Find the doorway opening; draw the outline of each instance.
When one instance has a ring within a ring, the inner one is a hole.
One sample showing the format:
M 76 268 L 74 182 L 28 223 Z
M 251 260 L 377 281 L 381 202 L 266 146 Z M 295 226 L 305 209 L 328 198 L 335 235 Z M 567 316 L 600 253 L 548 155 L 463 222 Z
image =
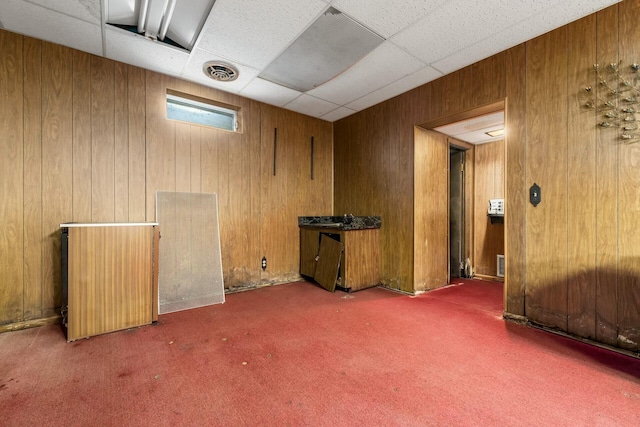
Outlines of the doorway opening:
M 454 278 L 465 277 L 465 260 L 464 256 L 465 252 L 464 244 L 465 226 L 464 220 L 465 208 L 465 178 L 464 174 L 465 158 L 465 151 L 454 146 L 450 145 L 449 148 L 449 282 Z
M 500 102 L 439 118 L 419 126 L 425 130 L 417 133 L 419 149 L 429 152 L 429 148 L 444 143 L 445 155 L 423 166 L 417 162 L 417 178 L 421 179 L 425 170 L 446 169 L 445 181 L 447 234 L 446 239 L 446 258 L 443 257 L 444 264 L 428 261 L 435 266 L 422 276 L 428 277 L 438 277 L 438 271 L 444 273 L 448 277 L 447 284 L 456 283 L 463 278 L 472 278 L 503 282 L 505 247 L 504 218 L 504 203 L 506 184 L 506 148 L 504 132 L 505 124 L 505 101 Z M 440 180 L 428 175 L 424 182 L 434 183 Z M 436 163 L 443 160 L 447 163 L 441 166 Z M 430 241 L 425 239 L 418 242 Z

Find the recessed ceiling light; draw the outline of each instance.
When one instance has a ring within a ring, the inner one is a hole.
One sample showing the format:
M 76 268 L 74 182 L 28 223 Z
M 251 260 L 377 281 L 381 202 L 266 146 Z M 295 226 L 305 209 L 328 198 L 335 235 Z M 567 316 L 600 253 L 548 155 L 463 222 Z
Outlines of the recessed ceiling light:
M 486 132 L 484 133 L 490 136 L 493 137 L 503 136 L 505 132 L 504 128 L 502 129 L 495 130 L 493 131 Z

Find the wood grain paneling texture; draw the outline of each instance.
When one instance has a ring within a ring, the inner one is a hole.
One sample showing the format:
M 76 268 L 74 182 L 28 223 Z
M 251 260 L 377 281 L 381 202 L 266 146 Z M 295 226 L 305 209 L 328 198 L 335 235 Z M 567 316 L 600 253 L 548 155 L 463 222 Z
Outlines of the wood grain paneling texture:
M 524 317 L 525 275 L 525 212 L 528 194 L 526 190 L 525 167 L 526 123 L 526 64 L 525 45 L 519 45 L 507 51 L 506 67 L 506 87 L 507 99 L 505 109 L 505 126 L 508 131 L 505 138 L 506 149 L 505 234 L 505 312 Z
M 596 87 L 595 75 L 592 68 L 596 60 L 596 23 L 595 14 L 572 24 L 568 28 L 568 46 L 582 46 L 582 49 L 568 49 L 568 82 L 574 82 L 574 91 L 568 96 L 568 183 L 568 253 L 568 279 L 567 288 L 568 332 L 587 338 L 595 338 L 595 323 L 596 301 L 595 295 L 596 269 L 596 178 L 597 174 L 596 151 L 596 134 L 594 130 L 596 123 L 595 110 L 583 107 L 580 88 Z
M 61 46 L 43 42 L 42 63 L 48 65 L 42 75 L 42 200 L 41 204 L 43 215 L 42 219 L 43 289 L 42 302 L 43 318 L 58 314 L 56 309 L 61 303 L 61 294 L 60 239 L 59 224 L 70 220 L 73 216 L 73 171 L 72 167 L 73 151 L 73 75 L 72 71 L 73 51 Z
M 263 255 L 267 258 L 267 268 L 263 275 L 262 281 L 266 283 L 287 281 L 299 277 L 300 244 L 297 216 L 332 215 L 333 188 L 331 175 L 332 161 L 332 127 L 302 115 L 272 107 L 264 106 L 262 110 L 261 150 L 262 154 L 261 180 L 262 184 L 261 203 Z M 314 176 L 311 180 L 311 140 L 312 136 L 314 140 Z M 276 229 L 273 224 L 279 224 Z
M 0 93 L 5 101 L 0 109 L 0 122 L 3 202 L 1 206 L 0 245 L 3 255 L 0 265 L 0 324 L 13 323 L 58 315 L 61 302 L 60 222 L 126 222 L 155 221 L 155 191 L 214 192 L 218 194 L 225 287 L 232 288 L 250 287 L 299 278 L 298 215 L 331 215 L 333 199 L 333 131 L 331 123 L 266 105 L 234 95 L 59 46 L 0 30 Z M 235 133 L 171 121 L 166 118 L 165 99 L 167 88 L 237 106 L 241 120 L 241 132 Z M 273 127 L 272 114 L 282 131 L 277 193 L 263 184 L 271 180 L 270 170 L 262 168 L 263 161 L 270 163 L 273 155 L 261 156 L 274 148 L 262 135 L 262 126 Z M 311 180 L 311 136 L 314 140 L 314 176 Z M 263 255 L 268 257 L 269 268 L 263 273 L 259 264 Z
M 567 75 L 567 28 L 563 27 L 527 43 L 527 147 L 526 186 L 536 183 L 541 187 L 542 200 L 538 207 L 528 203 L 526 210 L 526 263 L 526 315 L 532 320 L 544 325 L 566 330 L 567 326 L 567 178 L 567 98 L 568 94 Z
M 638 238 L 640 226 L 640 142 L 633 144 L 618 144 L 619 150 L 618 177 L 618 245 L 619 251 L 618 274 L 618 345 L 626 349 L 638 352 L 640 348 L 640 242 Z M 640 30 L 637 24 L 640 13 L 640 2 L 627 1 L 620 4 L 620 26 L 619 30 L 620 44 L 620 58 L 626 61 L 624 65 L 628 68 L 630 62 L 640 62 Z
M 604 129 L 597 126 L 594 111 L 584 111 L 577 96 L 587 85 L 599 90 L 592 71 L 593 63 L 607 64 L 623 60 L 623 67 L 640 60 L 640 31 L 635 23 L 640 12 L 640 0 L 627 0 L 590 16 L 341 120 L 335 123 L 335 198 L 336 212 L 366 209 L 383 216 L 381 268 L 384 285 L 413 292 L 415 266 L 405 262 L 403 256 L 419 237 L 415 227 L 422 227 L 416 199 L 411 188 L 415 171 L 400 166 L 392 153 L 418 143 L 408 131 L 414 126 L 504 99 L 506 115 L 505 252 L 506 260 L 505 311 L 584 337 L 637 351 L 640 327 L 639 245 L 636 241 L 640 187 L 638 169 L 640 144 L 622 144 L 616 128 Z M 528 189 L 535 181 L 542 187 L 542 203 L 535 208 L 528 202 Z
M 69 302 L 67 338 L 70 342 L 80 338 L 152 323 L 155 302 L 152 298 L 154 292 L 153 273 L 153 253 L 154 227 L 146 226 L 129 226 L 125 227 L 69 227 L 69 254 L 68 258 L 69 284 L 68 294 Z
M 596 186 L 596 340 L 612 345 L 617 344 L 618 326 L 618 262 L 619 258 L 618 247 L 618 166 L 619 162 L 618 151 L 618 143 L 619 133 L 617 129 L 598 127 L 596 133 L 596 161 L 597 165 Z M 597 35 L 597 62 L 605 64 L 618 61 L 618 18 L 618 6 L 604 10 L 596 15 Z M 595 91 L 601 92 L 597 85 Z
M 0 191 L 3 196 L 0 205 L 0 254 L 0 275 L 2 282 L 0 289 L 0 323 L 6 323 L 22 316 L 23 310 L 23 289 L 24 277 L 23 262 L 24 254 L 23 231 L 24 227 L 23 184 L 23 109 L 23 41 L 22 37 L 4 32 L 0 32 L 0 98 L 2 102 L 0 109 L 0 169 L 3 176 L 0 180 Z M 33 147 L 29 147 L 31 156 Z
M 473 266 L 476 274 L 487 276 L 496 276 L 497 254 L 504 254 L 504 225 L 497 223 L 492 224 L 487 214 L 489 199 L 504 198 L 504 175 L 505 155 L 504 140 L 482 144 L 475 147 L 474 173 L 473 177 L 474 187 L 473 193 L 474 197 L 473 210 L 474 214 L 473 221 L 474 249 Z
M 414 220 L 414 290 L 419 291 L 434 289 L 448 285 L 449 267 L 449 234 L 448 185 L 449 145 L 447 137 L 442 134 L 416 127 L 415 132 L 415 170 L 414 195 L 415 205 Z
M 26 320 L 42 318 L 43 274 L 43 254 L 41 242 L 42 236 L 42 101 L 41 55 L 42 43 L 37 40 L 25 38 L 23 54 L 24 60 L 24 106 L 24 185 L 23 189 L 24 213 L 24 256 L 23 260 L 24 272 L 23 294 L 24 302 L 24 313 L 22 317 Z

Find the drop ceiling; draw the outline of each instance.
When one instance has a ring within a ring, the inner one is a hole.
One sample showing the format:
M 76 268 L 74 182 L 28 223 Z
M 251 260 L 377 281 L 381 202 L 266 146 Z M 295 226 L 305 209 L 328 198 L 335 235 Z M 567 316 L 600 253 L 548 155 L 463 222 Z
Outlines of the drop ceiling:
M 333 122 L 364 109 L 618 2 L 619 0 L 401 0 L 216 0 L 191 51 L 167 45 L 106 24 L 106 0 L 1 0 L 0 5 L 0 28 L 170 75 Z M 341 73 L 312 89 L 302 92 L 258 77 L 331 6 L 385 39 L 375 49 Z M 234 65 L 239 71 L 239 79 L 229 82 L 216 82 L 205 76 L 202 70 L 204 62 L 218 60 Z M 189 7 L 189 0 L 177 0 L 176 8 Z

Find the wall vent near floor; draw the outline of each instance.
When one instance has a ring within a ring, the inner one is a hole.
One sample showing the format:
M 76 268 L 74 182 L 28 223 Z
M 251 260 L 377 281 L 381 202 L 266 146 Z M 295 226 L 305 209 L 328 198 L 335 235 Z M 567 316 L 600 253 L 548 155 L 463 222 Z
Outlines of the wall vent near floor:
M 505 266 L 504 255 L 497 255 L 497 274 L 495 274 L 499 277 L 504 277 L 505 270 Z

